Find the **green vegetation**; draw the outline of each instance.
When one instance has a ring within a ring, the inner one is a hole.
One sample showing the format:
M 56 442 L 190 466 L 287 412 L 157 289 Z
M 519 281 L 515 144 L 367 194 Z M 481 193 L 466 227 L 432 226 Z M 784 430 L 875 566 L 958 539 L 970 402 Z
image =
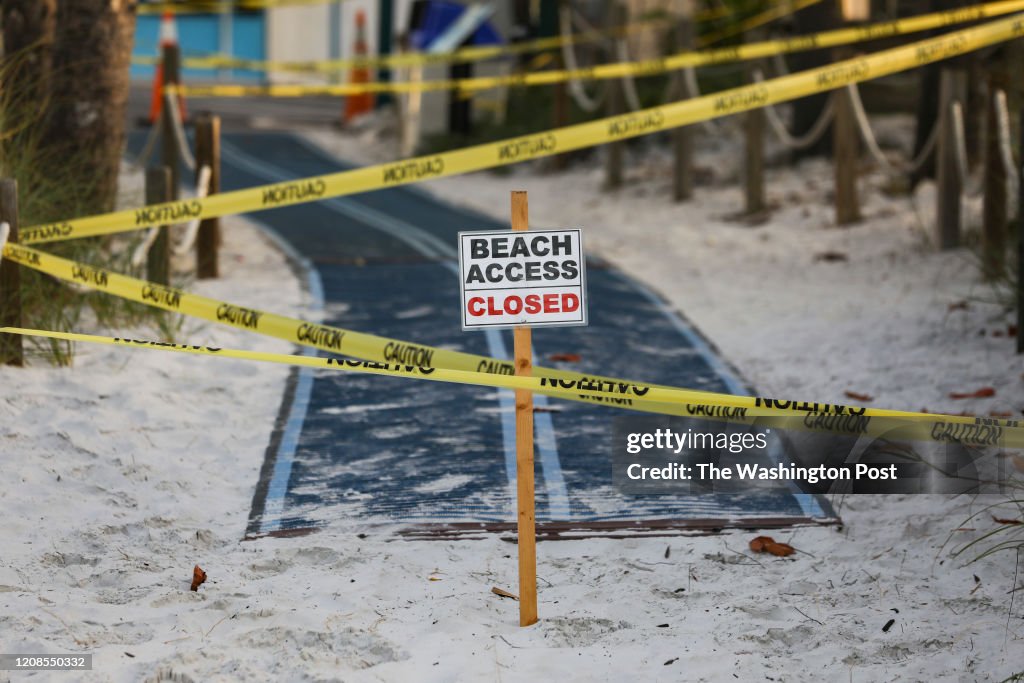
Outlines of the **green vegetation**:
M 96 202 L 97 190 L 87 164 L 78 164 L 74 158 L 54 160 L 52 146 L 44 144 L 45 120 L 52 102 L 39 100 L 37 93 L 25 77 L 32 52 L 28 49 L 0 61 L 0 135 L 0 177 L 17 179 L 20 224 L 25 226 L 85 215 Z M 21 268 L 24 325 L 36 328 L 74 332 L 88 312 L 103 328 L 149 323 L 169 338 L 180 323 L 168 313 L 99 293 L 74 289 L 50 277 L 28 268 Z M 131 272 L 130 257 L 133 245 L 124 239 L 95 238 L 48 244 L 43 247 L 48 253 L 124 273 Z M 26 337 L 26 355 L 42 357 L 57 365 L 70 365 L 73 359 L 72 343 Z

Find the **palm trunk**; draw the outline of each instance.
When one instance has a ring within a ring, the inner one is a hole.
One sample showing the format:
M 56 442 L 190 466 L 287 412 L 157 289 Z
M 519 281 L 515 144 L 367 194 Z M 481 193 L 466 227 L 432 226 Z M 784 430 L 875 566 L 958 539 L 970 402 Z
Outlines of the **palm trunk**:
M 110 211 L 114 204 L 120 160 L 125 142 L 125 109 L 129 92 L 129 72 L 135 25 L 135 0 L 57 0 L 56 37 L 53 51 L 52 104 L 48 130 L 50 144 L 66 159 L 75 159 L 75 169 L 81 169 L 82 182 L 89 185 L 91 200 L 85 210 L 91 213 Z
M 50 92 L 52 65 L 52 56 L 56 22 L 56 0 L 4 0 L 0 5 L 0 18 L 3 30 L 4 59 L 7 63 L 16 65 L 9 74 L 5 69 L 4 78 L 17 81 L 22 87 L 13 89 L 20 98 L 39 104 L 45 102 Z M 10 89 L 5 88 L 7 97 L 11 96 Z

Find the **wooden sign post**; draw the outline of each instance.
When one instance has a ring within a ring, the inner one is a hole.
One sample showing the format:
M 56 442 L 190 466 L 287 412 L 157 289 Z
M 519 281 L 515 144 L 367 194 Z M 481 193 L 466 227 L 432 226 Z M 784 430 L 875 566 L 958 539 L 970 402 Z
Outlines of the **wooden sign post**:
M 538 326 L 587 325 L 585 262 L 581 229 L 534 230 L 528 236 L 520 234 L 529 230 L 527 192 L 516 191 L 511 194 L 511 234 L 505 231 L 459 232 L 459 266 L 463 330 L 512 329 L 514 338 L 514 375 L 529 377 L 532 373 L 531 328 Z M 533 404 L 532 391 L 515 390 L 516 431 L 516 476 L 520 625 L 528 626 L 538 622 L 536 555 Z
M 534 453 L 533 401 L 532 392 L 525 390 L 515 390 L 516 432 L 517 522 L 520 607 L 520 626 L 527 626 L 538 622 L 536 566 Z M 530 376 L 532 369 L 532 340 L 531 327 L 517 325 L 514 329 L 514 363 L 516 376 Z M 511 226 L 513 231 L 525 231 L 529 229 L 527 192 L 514 190 L 511 195 Z

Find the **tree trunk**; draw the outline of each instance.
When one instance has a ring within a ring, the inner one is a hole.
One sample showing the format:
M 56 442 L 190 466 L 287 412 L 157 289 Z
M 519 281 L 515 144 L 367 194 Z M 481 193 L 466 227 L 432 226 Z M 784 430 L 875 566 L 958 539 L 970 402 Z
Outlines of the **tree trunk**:
M 42 106 L 50 92 L 52 65 L 52 56 L 56 22 L 56 0 L 3 0 L 0 4 L 0 19 L 3 29 L 3 55 L 7 65 L 16 64 L 14 73 L 3 73 L 4 78 L 19 82 L 23 87 L 14 89 L 17 97 L 38 107 Z M 11 90 L 5 87 L 7 98 L 12 96 Z
M 73 159 L 84 183 L 88 180 L 91 200 L 88 207 L 78 207 L 90 213 L 105 212 L 113 208 L 116 192 L 119 166 L 125 140 L 125 109 L 129 92 L 129 72 L 135 25 L 135 0 L 57 0 L 56 38 L 53 53 L 53 99 L 48 129 L 50 142 L 64 159 Z

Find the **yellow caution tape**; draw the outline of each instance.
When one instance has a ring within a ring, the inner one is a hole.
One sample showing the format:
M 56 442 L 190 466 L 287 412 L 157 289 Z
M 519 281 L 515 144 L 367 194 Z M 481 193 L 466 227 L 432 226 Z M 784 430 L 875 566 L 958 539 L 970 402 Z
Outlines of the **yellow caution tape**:
M 286 71 L 306 73 L 315 72 L 332 74 L 352 68 L 403 67 L 479 61 L 530 53 L 556 50 L 565 45 L 578 45 L 599 41 L 611 36 L 625 36 L 671 20 L 677 17 L 655 17 L 635 20 L 626 25 L 609 29 L 598 29 L 580 32 L 565 36 L 558 35 L 499 45 L 468 46 L 444 53 L 410 52 L 376 56 L 364 56 L 342 59 L 303 61 L 290 61 L 245 59 L 221 54 L 184 57 L 181 62 L 183 67 L 193 69 L 240 69 L 254 71 Z M 696 21 L 704 21 L 721 17 L 731 13 L 728 6 L 701 11 L 697 14 Z M 160 63 L 160 56 L 133 55 L 132 64 L 151 66 Z M 325 0 L 291 0 L 300 4 L 312 4 Z M 779 7 L 789 7 L 789 2 L 782 2 Z
M 170 311 L 339 354 L 376 361 L 401 363 L 427 367 L 438 367 L 506 375 L 514 374 L 513 362 L 488 357 L 413 343 L 305 321 L 209 298 L 51 255 L 29 247 L 8 243 L 2 250 L 2 257 L 67 282 L 85 286 L 118 297 Z M 612 382 L 625 381 L 613 378 L 597 377 L 537 366 L 533 371 L 539 376 L 568 380 L 591 379 Z
M 875 409 L 829 404 L 783 401 L 770 398 L 742 397 L 695 390 L 685 390 L 590 374 L 535 367 L 534 376 L 540 383 L 539 392 L 563 398 L 628 409 L 698 418 L 719 419 L 747 424 L 754 418 L 769 426 L 855 434 L 887 434 L 896 428 L 901 438 L 965 441 L 988 446 L 1004 436 L 1003 430 L 1020 427 L 1017 421 L 930 415 Z M 7 244 L 2 257 L 61 279 L 140 303 L 307 346 L 380 364 L 461 372 L 475 377 L 496 375 L 506 378 L 514 374 L 513 362 L 402 341 L 291 318 L 193 294 L 56 257 L 28 247 Z M 681 406 L 655 399 L 664 391 L 683 391 L 689 399 Z M 920 421 L 909 431 L 905 418 L 939 421 L 944 427 Z M 492 379 L 472 383 L 495 386 Z M 776 422 L 764 423 L 764 418 L 778 418 Z M 890 417 L 905 421 L 893 423 Z
M 544 86 L 571 80 L 592 80 L 615 79 L 627 76 L 651 76 L 687 68 L 762 58 L 770 56 L 851 44 L 917 32 L 1024 11 L 1024 0 L 1005 0 L 981 6 L 922 15 L 912 18 L 842 29 L 785 39 L 771 40 L 712 50 L 684 52 L 658 59 L 612 63 L 571 70 L 557 70 L 450 80 L 400 81 L 313 85 L 295 84 L 260 85 L 195 85 L 179 86 L 176 91 L 190 97 L 239 97 L 262 96 L 287 98 L 313 96 L 343 96 L 367 93 L 400 93 L 456 90 L 463 94 L 500 87 Z
M 291 355 L 186 344 L 18 328 L 2 327 L 0 332 L 57 339 L 280 364 L 507 389 L 528 390 L 559 398 L 597 402 L 608 406 L 606 399 L 631 394 L 636 396 L 631 407 L 640 411 L 769 427 L 807 430 L 850 435 L 866 435 L 881 438 L 946 442 L 985 447 L 1024 447 L 1024 428 L 1018 421 L 918 413 L 707 393 L 679 389 L 597 381 L 593 379 L 571 380 L 501 375 L 407 364 Z
M 276 208 L 482 170 L 645 135 L 794 99 L 936 62 L 1024 35 L 1024 17 L 1018 15 L 937 37 L 758 83 L 630 113 L 510 139 L 336 173 L 222 193 L 204 198 L 186 199 L 112 213 L 22 228 L 21 242 L 31 244 L 123 232 L 151 226 Z
M 660 17 L 634 21 L 624 26 L 607 29 L 598 29 L 570 34 L 566 36 L 557 35 L 511 43 L 462 47 L 452 51 L 435 53 L 406 52 L 374 56 L 358 56 L 341 59 L 298 61 L 256 60 L 223 55 L 187 56 L 180 61 L 183 67 L 193 69 L 222 69 L 229 68 L 256 71 L 273 71 L 334 74 L 351 68 L 404 67 L 446 64 L 456 62 L 474 62 L 518 55 L 556 50 L 565 45 L 579 45 L 603 40 L 611 36 L 626 36 L 632 33 L 648 29 L 652 25 L 665 23 L 666 19 Z M 132 56 L 132 64 L 147 66 L 160 64 L 161 56 Z

